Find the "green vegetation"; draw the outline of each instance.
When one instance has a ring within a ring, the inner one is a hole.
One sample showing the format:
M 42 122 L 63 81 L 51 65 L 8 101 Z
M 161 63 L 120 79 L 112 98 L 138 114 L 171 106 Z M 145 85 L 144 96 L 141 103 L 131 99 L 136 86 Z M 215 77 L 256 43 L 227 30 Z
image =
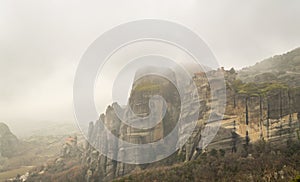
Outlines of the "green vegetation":
M 298 175 L 291 181 L 294 182 L 300 182 L 300 175 Z
M 265 83 L 268 82 L 278 82 L 286 84 L 290 86 L 300 86 L 300 48 L 299 48 L 292 51 L 282 55 L 276 56 L 270 58 L 255 64 L 255 65 L 244 69 L 239 72 L 238 76 L 242 81 L 247 82 Z
M 250 145 L 249 152 L 253 155 L 243 158 L 239 152 L 234 154 L 229 153 L 222 156 L 222 152 L 214 150 L 208 153 L 214 155 L 206 155 L 203 153 L 197 160 L 184 163 L 177 164 L 171 167 L 163 167 L 148 169 L 137 173 L 133 173 L 119 179 L 114 180 L 119 182 L 132 181 L 289 181 L 293 180 L 296 181 L 300 179 L 299 176 L 300 167 L 299 163 L 300 159 L 300 142 L 294 140 L 288 147 L 286 144 L 276 145 L 272 145 L 269 143 L 263 141 Z
M 219 149 L 220 156 L 223 157 L 224 157 L 226 152 L 225 151 L 224 149 Z
M 210 155 L 215 157 L 219 154 L 218 153 L 216 149 L 212 149 L 210 152 Z
M 38 181 L 48 182 L 57 181 L 66 181 L 64 182 L 71 181 L 86 181 L 85 177 L 85 173 L 87 169 L 82 166 L 79 161 L 66 161 L 60 164 L 50 165 L 49 165 L 47 170 L 45 171 L 43 175 L 39 175 L 38 173 L 39 173 L 41 169 L 35 169 L 35 171 L 31 171 L 31 175 L 28 179 L 28 181 L 33 181 L 31 182 Z
M 288 86 L 285 85 L 281 83 L 254 83 L 252 82 L 248 83 L 244 83 L 240 80 L 235 80 L 232 84 L 234 91 L 239 94 L 244 94 L 249 96 L 253 96 L 266 95 L 270 92 L 275 90 L 279 90 L 288 89 Z

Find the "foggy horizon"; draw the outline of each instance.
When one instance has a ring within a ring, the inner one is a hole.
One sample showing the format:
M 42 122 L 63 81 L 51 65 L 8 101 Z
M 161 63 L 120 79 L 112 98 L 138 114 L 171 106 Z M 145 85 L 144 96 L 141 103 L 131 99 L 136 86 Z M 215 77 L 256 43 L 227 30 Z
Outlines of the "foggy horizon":
M 163 19 L 176 22 L 185 25 L 195 32 L 205 41 L 216 57 L 219 64 L 227 69 L 231 68 L 240 69 L 254 64 L 265 59 L 288 52 L 300 46 L 300 24 L 298 7 L 300 2 L 295 0 L 287 2 L 261 1 L 257 0 L 245 3 L 235 0 L 224 2 L 212 1 L 208 2 L 200 1 L 175 2 L 171 1 L 159 2 L 160 6 L 156 6 L 158 1 L 148 2 L 135 1 L 131 4 L 120 1 L 112 1 L 104 6 L 100 3 L 90 3 L 72 0 L 72 4 L 60 1 L 44 2 L 29 1 L 25 2 L 4 0 L 0 4 L 0 45 L 1 49 L 0 56 L 0 79 L 1 83 L 0 94 L 0 122 L 4 122 L 11 126 L 12 131 L 16 129 L 18 125 L 23 126 L 32 124 L 49 125 L 49 123 L 75 123 L 72 99 L 73 95 L 72 91 L 75 72 L 81 57 L 90 44 L 104 32 L 118 25 L 131 21 L 141 19 Z M 109 99 L 100 101 L 99 112 L 103 112 L 107 105 L 111 104 Z M 112 80 L 108 79 L 103 81 L 111 84 Z

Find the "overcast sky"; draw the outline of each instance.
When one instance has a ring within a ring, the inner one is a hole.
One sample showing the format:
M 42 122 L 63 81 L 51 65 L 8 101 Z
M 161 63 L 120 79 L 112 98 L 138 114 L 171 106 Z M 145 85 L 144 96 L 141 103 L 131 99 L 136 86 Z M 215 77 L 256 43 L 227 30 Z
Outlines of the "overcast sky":
M 252 65 L 256 62 L 274 55 L 284 53 L 300 46 L 300 0 L 281 1 L 277 0 L 228 0 L 221 1 L 209 0 L 205 1 L 197 0 L 178 1 L 174 0 L 131 0 L 87 1 L 71 0 L 67 1 L 57 0 L 46 1 L 32 0 L 23 1 L 15 0 L 1 0 L 0 6 L 0 120 L 9 123 L 52 121 L 57 122 L 74 122 L 72 99 L 72 86 L 76 67 L 83 53 L 94 40 L 104 32 L 117 25 L 134 20 L 149 18 L 171 20 L 187 26 L 198 34 L 207 44 L 215 55 L 219 63 L 227 68 L 233 67 L 240 68 L 245 66 Z M 103 106 L 109 103 L 102 102 Z

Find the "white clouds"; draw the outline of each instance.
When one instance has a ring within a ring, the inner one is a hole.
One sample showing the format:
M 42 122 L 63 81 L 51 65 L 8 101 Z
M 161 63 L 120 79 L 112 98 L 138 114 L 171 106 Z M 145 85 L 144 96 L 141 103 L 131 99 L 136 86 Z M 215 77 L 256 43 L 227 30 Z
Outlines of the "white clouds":
M 71 120 L 73 116 L 72 111 L 72 83 L 74 75 L 75 65 L 67 64 L 69 65 L 61 64 L 55 66 L 55 68 L 53 72 L 45 78 L 38 82 L 38 80 L 32 84 L 28 84 L 19 86 L 14 88 L 16 93 L 13 98 L 6 102 L 1 102 L 0 105 L 1 109 L 0 112 L 1 120 L 8 121 L 20 122 L 37 121 L 45 120 L 52 121 L 60 121 Z

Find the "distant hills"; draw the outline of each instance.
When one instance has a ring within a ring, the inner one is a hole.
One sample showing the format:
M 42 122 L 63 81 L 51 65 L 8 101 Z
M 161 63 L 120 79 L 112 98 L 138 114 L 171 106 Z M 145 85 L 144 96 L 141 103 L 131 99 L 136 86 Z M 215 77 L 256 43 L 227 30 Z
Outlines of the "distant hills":
M 16 153 L 19 142 L 19 141 L 15 135 L 11 132 L 8 126 L 4 123 L 0 122 L 0 157 L 10 157 Z
M 63 121 L 58 122 L 45 120 L 41 120 L 43 121 L 32 121 L 28 122 L 18 121 L 7 121 L 6 123 L 9 125 L 11 130 L 18 138 L 23 139 L 33 136 L 47 136 L 51 135 L 53 136 L 57 135 L 61 136 L 62 135 L 66 135 L 80 132 L 78 128 L 77 127 L 75 122 Z
M 277 55 L 257 63 L 253 66 L 248 67 L 243 69 L 238 72 L 238 78 L 245 82 L 254 82 L 258 83 L 269 82 L 279 82 L 293 87 L 296 86 L 300 86 L 300 48 L 298 48 L 293 50 L 282 55 Z

